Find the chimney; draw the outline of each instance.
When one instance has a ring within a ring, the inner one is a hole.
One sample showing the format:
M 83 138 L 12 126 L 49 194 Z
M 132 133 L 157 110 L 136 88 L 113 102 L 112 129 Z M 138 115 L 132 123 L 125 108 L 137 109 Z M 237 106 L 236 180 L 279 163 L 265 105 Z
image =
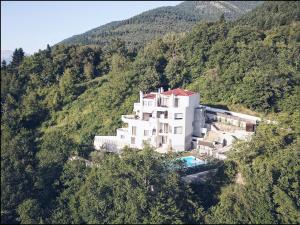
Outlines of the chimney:
M 174 107 L 175 105 L 175 97 L 174 93 L 171 93 L 171 97 L 170 95 L 171 99 L 170 97 L 171 101 L 170 103 L 171 107 Z
M 143 92 L 141 91 L 139 92 L 140 98 L 140 103 L 144 102 L 143 101 Z
M 161 93 L 165 92 L 164 91 L 163 87 L 159 88 L 161 89 Z

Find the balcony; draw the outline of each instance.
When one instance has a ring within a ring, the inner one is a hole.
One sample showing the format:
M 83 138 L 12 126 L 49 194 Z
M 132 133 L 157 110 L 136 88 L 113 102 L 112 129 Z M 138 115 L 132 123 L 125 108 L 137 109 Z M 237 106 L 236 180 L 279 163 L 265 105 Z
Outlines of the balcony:
M 168 108 L 170 106 L 167 104 L 158 104 L 158 107 Z
M 151 105 L 140 103 L 134 103 L 134 110 L 132 110 L 136 112 L 138 111 L 142 111 L 148 113 L 149 113 L 153 112 L 156 107 L 154 102 L 153 101 Z
M 158 117 L 159 118 L 159 122 L 164 123 L 168 123 L 169 119 L 168 120 L 168 115 L 164 114 L 160 114 Z
M 94 146 L 96 150 L 99 150 L 104 149 L 109 152 L 114 152 L 119 153 L 120 149 L 121 149 L 127 145 L 128 144 L 124 141 L 119 139 L 118 137 L 114 136 L 95 136 L 94 141 Z
M 116 130 L 122 133 L 128 133 L 128 128 L 127 128 L 121 127 L 123 128 L 119 128 Z
M 160 129 L 159 131 L 159 135 L 168 135 L 169 132 L 166 130 L 164 130 Z
M 142 120 L 139 116 L 135 115 L 122 115 L 121 120 L 125 123 L 130 123 L 131 125 L 138 126 L 144 126 L 148 124 L 149 124 L 150 120 L 150 117 L 148 121 L 146 120 Z
M 126 123 L 128 123 L 128 121 L 133 120 L 139 120 L 139 117 L 136 115 L 122 115 L 121 120 Z

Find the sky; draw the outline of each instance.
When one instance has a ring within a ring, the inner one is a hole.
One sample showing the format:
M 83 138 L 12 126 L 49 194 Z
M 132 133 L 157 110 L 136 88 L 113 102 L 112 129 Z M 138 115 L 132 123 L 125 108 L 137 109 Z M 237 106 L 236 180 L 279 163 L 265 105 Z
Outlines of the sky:
M 178 4 L 183 1 L 98 1 L 91 1 L 5 1 L 1 1 L 1 50 L 13 50 L 20 47 L 27 53 L 32 54 L 40 49 L 45 49 L 47 44 L 53 45 L 65 39 L 74 35 L 83 33 L 89 30 L 113 21 L 124 20 L 148 10 L 163 6 L 173 6 Z

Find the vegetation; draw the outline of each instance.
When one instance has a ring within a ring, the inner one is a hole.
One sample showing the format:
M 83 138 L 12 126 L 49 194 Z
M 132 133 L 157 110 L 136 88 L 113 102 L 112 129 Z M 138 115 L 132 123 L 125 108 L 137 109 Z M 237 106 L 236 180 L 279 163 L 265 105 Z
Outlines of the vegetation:
M 300 222 L 299 199 L 299 178 L 298 174 L 300 170 L 299 149 L 299 134 L 297 137 L 294 132 L 276 125 L 265 124 L 260 126 L 256 134 L 250 143 L 242 143 L 236 146 L 232 154 L 231 159 L 237 162 L 238 171 L 242 173 L 244 181 L 244 185 L 231 184 L 225 187 L 219 197 L 220 202 L 209 210 L 209 214 L 206 218 L 206 223 L 249 223 L 253 224 L 262 223 L 298 224 Z
M 244 14 L 262 3 L 259 1 L 251 1 L 247 2 L 243 1 L 237 1 L 219 2 L 217 6 L 215 4 L 208 2 L 187 1 L 176 6 L 162 7 L 144 12 L 127 20 L 112 22 L 102 26 L 98 27 L 79 35 L 74 36 L 64 40 L 58 44 L 75 45 L 73 44 L 86 45 L 101 45 L 104 49 L 109 48 L 110 39 L 121 39 L 125 41 L 126 46 L 130 49 L 140 48 L 154 38 L 160 37 L 170 32 L 189 32 L 198 21 L 216 21 L 225 11 L 225 16 L 226 20 L 233 20 Z
M 299 160 L 300 108 L 298 100 L 300 96 L 299 49 L 299 19 L 289 15 L 299 15 L 299 9 L 294 2 L 285 2 L 280 14 L 290 19 L 279 25 L 275 19 L 268 27 L 257 27 L 255 23 L 263 17 L 247 15 L 250 21 L 244 26 L 242 20 L 228 23 L 222 19 L 216 22 L 198 24 L 191 33 L 179 35 L 172 33 L 152 41 L 137 52 L 129 50 L 124 42 L 117 39 L 112 41 L 105 52 L 98 46 L 51 46 L 29 57 L 24 56 L 23 49 L 16 49 L 11 65 L 2 63 L 1 70 L 1 223 L 294 223 L 299 224 L 299 174 L 300 164 Z M 91 152 L 92 141 L 95 134 L 113 134 L 121 124 L 120 115 L 132 112 L 132 105 L 138 98 L 139 89 L 146 91 L 154 90 L 161 86 L 168 88 L 183 87 L 200 92 L 202 103 L 236 105 L 250 109 L 261 115 L 273 117 L 277 124 L 261 124 L 251 142 L 237 144 L 232 154 L 211 180 L 205 184 L 189 185 L 182 182 L 179 175 L 167 167 L 172 156 L 164 157 L 147 148 L 141 151 L 134 149 L 125 149 L 121 156 Z M 282 2 L 266 2 L 257 12 L 273 15 L 273 11 L 266 11 L 266 7 L 281 6 Z M 80 160 L 68 160 L 70 156 L 78 155 L 90 159 L 95 166 L 90 167 Z M 237 175 L 242 181 L 237 182 Z

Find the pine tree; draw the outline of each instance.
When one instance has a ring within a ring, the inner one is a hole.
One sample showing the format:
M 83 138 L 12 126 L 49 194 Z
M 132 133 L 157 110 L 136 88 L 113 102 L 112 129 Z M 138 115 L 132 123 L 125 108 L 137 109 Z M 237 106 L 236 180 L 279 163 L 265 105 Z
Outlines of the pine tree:
M 7 65 L 6 61 L 4 59 L 1 63 L 1 69 L 5 69 Z
M 20 65 L 24 58 L 24 52 L 22 48 L 18 48 L 20 49 L 15 49 L 15 50 L 12 57 L 12 61 L 11 65 L 16 68 L 17 67 Z
M 224 12 L 220 17 L 219 22 L 222 23 L 226 22 Z

